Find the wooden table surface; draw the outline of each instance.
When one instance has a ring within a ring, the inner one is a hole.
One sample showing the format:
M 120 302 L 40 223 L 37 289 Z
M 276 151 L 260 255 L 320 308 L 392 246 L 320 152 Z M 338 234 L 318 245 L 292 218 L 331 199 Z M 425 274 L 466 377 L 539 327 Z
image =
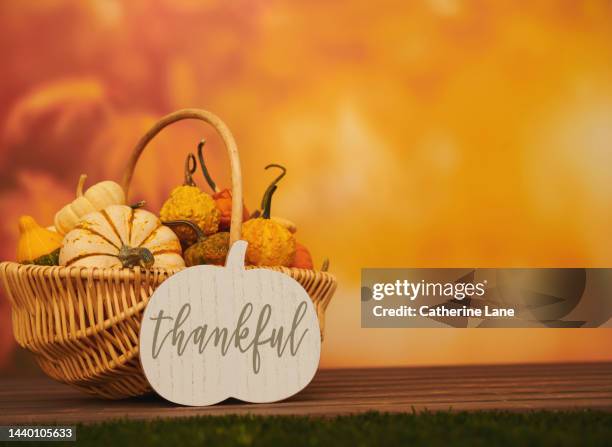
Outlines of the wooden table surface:
M 586 364 L 552 364 L 448 367 L 320 370 L 311 384 L 299 394 L 286 401 L 270 404 L 246 404 L 235 401 L 229 401 L 211 407 L 195 408 L 178 406 L 167 402 L 156 396 L 148 396 L 120 401 L 106 401 L 88 396 L 45 378 L 0 380 L 0 425 L 31 422 L 36 423 L 52 422 L 65 423 L 98 421 L 119 418 L 143 419 L 161 417 L 182 417 L 200 415 L 244 414 L 273 415 L 338 415 L 375 410 L 387 412 L 406 412 L 427 410 L 484 410 L 503 409 L 517 411 L 540 409 L 569 409 L 586 408 L 612 410 L 612 363 L 590 363 Z

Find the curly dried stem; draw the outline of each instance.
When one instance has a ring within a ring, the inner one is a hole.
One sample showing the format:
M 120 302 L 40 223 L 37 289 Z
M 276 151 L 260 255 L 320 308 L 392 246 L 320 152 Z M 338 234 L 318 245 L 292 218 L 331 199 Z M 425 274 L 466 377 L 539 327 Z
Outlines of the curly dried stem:
M 197 165 L 195 157 L 191 152 L 186 158 L 185 162 L 184 173 L 184 185 L 189 186 L 197 186 L 193 179 L 193 175 L 197 169 Z
M 270 219 L 271 215 L 272 196 L 277 189 L 277 185 L 273 185 L 267 189 L 262 200 L 262 212 L 261 217 L 265 219 Z
M 286 174 L 286 168 L 280 165 L 276 164 L 270 164 L 265 167 L 266 170 L 272 167 L 278 168 L 282 170 L 281 174 L 274 179 L 268 187 L 264 193 L 261 204 L 262 213 L 262 217 L 269 220 L 271 213 L 271 207 L 272 197 L 277 188 L 277 184 Z
M 187 226 L 196 234 L 198 241 L 201 240 L 206 239 L 206 236 L 200 227 L 194 223 L 188 220 L 174 220 L 172 221 L 162 221 L 162 224 L 168 226 Z
M 197 152 L 200 165 L 202 171 L 206 181 L 210 188 L 216 193 L 220 192 L 220 190 L 212 178 L 205 163 L 203 152 L 203 148 L 207 140 L 202 139 L 198 145 Z

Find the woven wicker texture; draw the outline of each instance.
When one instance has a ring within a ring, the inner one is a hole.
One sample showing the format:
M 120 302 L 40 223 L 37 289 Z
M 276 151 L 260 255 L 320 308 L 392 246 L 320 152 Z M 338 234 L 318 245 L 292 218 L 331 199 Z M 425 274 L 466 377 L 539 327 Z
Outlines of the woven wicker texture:
M 20 345 L 34 353 L 38 363 L 46 374 L 57 380 L 74 386 L 89 393 L 112 399 L 141 395 L 151 390 L 141 369 L 138 353 L 138 338 L 143 310 L 154 290 L 174 272 L 160 271 L 93 269 L 74 267 L 45 267 L 5 262 L 0 264 L 0 275 L 11 303 L 14 335 Z M 271 269 L 284 272 L 300 283 L 307 291 L 315 305 L 322 332 L 324 328 L 324 314 L 336 287 L 335 279 L 329 273 L 279 267 Z

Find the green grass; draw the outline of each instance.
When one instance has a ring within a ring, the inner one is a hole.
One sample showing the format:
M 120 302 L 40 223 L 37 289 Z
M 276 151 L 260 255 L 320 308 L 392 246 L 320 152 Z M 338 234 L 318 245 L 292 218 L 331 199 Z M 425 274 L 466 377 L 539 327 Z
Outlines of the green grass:
M 237 416 L 168 419 L 142 422 L 124 420 L 77 427 L 77 444 L 110 447 L 125 445 L 140 447 L 151 446 L 259 446 L 328 446 L 332 447 L 381 445 L 402 446 L 483 446 L 490 447 L 513 446 L 610 446 L 612 442 L 612 413 L 589 411 L 568 412 L 536 412 L 520 413 L 498 412 L 429 412 L 414 414 L 387 414 L 375 413 L 329 418 Z M 44 442 L 40 445 L 50 446 L 54 443 Z

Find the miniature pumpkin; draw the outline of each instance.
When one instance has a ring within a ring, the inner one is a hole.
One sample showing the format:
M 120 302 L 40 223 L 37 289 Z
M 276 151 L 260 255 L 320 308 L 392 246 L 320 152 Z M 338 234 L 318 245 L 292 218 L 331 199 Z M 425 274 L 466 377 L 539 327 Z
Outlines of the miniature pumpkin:
M 291 267 L 296 268 L 313 270 L 314 268 L 313 260 L 309 251 L 305 246 L 297 242 L 296 243 L 296 249 L 294 258 Z
M 177 269 L 185 266 L 179 240 L 172 230 L 162 225 L 159 219 L 152 212 L 123 205 L 111 205 L 103 210 L 86 215 L 73 230 L 65 236 L 59 258 L 60 265 L 108 268 L 125 268 L 139 266 L 146 268 Z
M 125 204 L 125 194 L 121 186 L 115 182 L 111 181 L 103 181 L 92 186 L 83 193 L 83 188 L 87 175 L 81 175 L 77 186 L 76 195 L 76 199 L 62 208 L 55 216 L 54 223 L 56 229 L 60 234 L 65 235 L 76 226 L 82 217 L 92 212 L 101 210 L 111 205 L 121 205 Z
M 184 220 L 179 220 L 175 221 L 164 221 L 163 224 L 171 227 L 186 226 L 190 228 L 196 235 L 197 241 L 185 250 L 184 255 L 185 264 L 189 267 L 196 265 L 210 264 L 215 265 L 224 265 L 229 248 L 229 232 L 221 232 L 208 236 L 203 233 L 199 227 L 192 222 Z
M 225 263 L 229 248 L 230 235 L 229 232 L 219 232 L 207 237 L 201 244 L 198 244 L 200 260 L 199 264 L 225 265 Z M 190 264 L 187 265 L 196 265 L 192 259 L 194 259 L 193 254 L 198 253 L 190 247 L 187 251 L 186 258 L 189 254 Z
M 232 209 L 232 195 L 231 190 L 227 189 L 220 190 L 210 175 L 205 163 L 203 155 L 203 147 L 206 140 L 202 140 L 198 146 L 198 157 L 203 174 L 210 188 L 212 189 L 213 193 L 212 197 L 215 202 L 216 206 L 220 213 L 219 230 L 222 231 L 227 231 L 230 229 Z M 244 223 L 249 217 L 249 213 L 244 202 L 243 205 L 243 214 L 242 219 Z
M 192 175 L 196 169 L 196 163 L 194 154 L 189 154 L 186 160 L 185 167 L 185 177 L 184 184 L 175 188 L 160 210 L 160 218 L 164 221 L 187 220 L 194 222 L 202 230 L 205 235 L 213 234 L 218 231 L 220 214 L 216 207 L 214 200 L 207 194 L 203 192 L 198 188 L 193 180 Z M 186 248 L 196 242 L 197 238 L 193 232 L 183 226 L 178 226 L 173 230 Z
M 51 265 L 58 265 L 58 255 L 62 242 L 63 237 L 59 234 L 42 227 L 30 216 L 22 216 L 19 220 L 20 237 L 18 242 L 17 255 L 17 261 L 24 264 Z
M 253 265 L 262 266 L 290 266 L 293 261 L 296 249 L 296 243 L 294 235 L 286 228 L 278 222 L 270 219 L 271 205 L 272 197 L 277 188 L 276 183 L 284 176 L 285 168 L 278 165 L 269 165 L 265 168 L 278 167 L 283 169 L 283 174 L 273 181 L 267 189 L 262 200 L 262 213 L 261 217 L 251 219 L 245 222 L 242 228 L 242 238 L 248 242 L 246 257 L 248 263 Z

